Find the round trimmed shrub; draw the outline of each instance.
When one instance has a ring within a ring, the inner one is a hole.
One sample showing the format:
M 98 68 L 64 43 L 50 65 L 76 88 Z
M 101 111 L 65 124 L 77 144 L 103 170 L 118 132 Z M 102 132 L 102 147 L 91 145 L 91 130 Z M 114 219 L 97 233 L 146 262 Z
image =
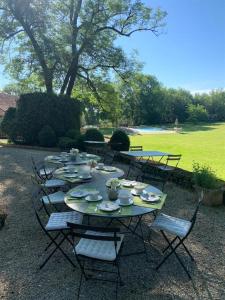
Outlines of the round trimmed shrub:
M 128 151 L 130 146 L 130 141 L 129 137 L 124 131 L 120 130 L 115 130 L 111 138 L 109 143 L 111 147 L 112 150 L 121 151 Z
M 76 147 L 76 140 L 73 139 L 69 137 L 61 137 L 59 138 L 58 147 L 62 150 L 70 150 L 71 148 Z
M 56 141 L 57 141 L 56 135 L 54 131 L 50 126 L 46 125 L 41 130 L 38 135 L 39 145 L 45 147 L 52 147 L 56 145 Z
M 76 129 L 71 129 L 67 131 L 66 136 L 67 137 L 72 138 L 70 139 L 77 140 L 78 139 L 80 135 L 80 131 Z
M 94 128 L 89 128 L 91 129 L 87 129 L 87 130 L 84 135 L 85 135 L 85 140 L 100 141 L 104 141 L 104 136 L 98 129 Z

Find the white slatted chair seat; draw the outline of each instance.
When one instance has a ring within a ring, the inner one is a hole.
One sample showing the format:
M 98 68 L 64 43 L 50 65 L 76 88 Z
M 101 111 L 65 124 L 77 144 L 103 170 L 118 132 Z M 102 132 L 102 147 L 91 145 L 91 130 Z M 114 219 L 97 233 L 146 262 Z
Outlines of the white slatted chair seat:
M 39 170 L 39 174 L 42 176 L 46 176 L 47 174 L 47 176 L 51 175 L 54 171 L 56 169 L 48 167 L 46 168 L 42 168 Z
M 55 204 L 64 203 L 64 201 L 65 193 L 61 191 L 59 191 L 48 195 L 48 198 L 47 196 L 43 196 L 40 200 L 44 202 L 46 204 L 51 204 L 49 203 Z M 50 202 L 49 200 L 50 198 Z
M 78 224 L 81 224 L 83 219 L 83 215 L 77 212 L 72 211 L 70 212 L 66 212 L 52 213 L 49 218 L 47 225 L 46 224 L 45 229 L 48 231 L 55 230 L 59 230 L 68 229 L 67 222 Z
M 121 246 L 124 236 L 123 234 L 117 234 L 117 236 L 121 238 L 117 243 L 116 252 L 115 249 L 115 245 L 114 241 L 108 241 L 96 240 L 81 238 L 79 242 L 75 247 L 75 250 L 77 255 L 81 255 L 92 258 L 108 261 L 114 261 L 116 258 Z M 107 236 L 113 236 L 113 233 L 107 233 L 91 231 L 86 231 L 86 234 L 98 235 Z
M 64 180 L 58 179 L 48 179 L 50 180 L 46 180 L 45 183 L 42 184 L 43 186 L 47 188 L 51 188 L 62 187 L 66 185 L 66 182 Z
M 191 226 L 191 222 L 190 221 L 174 217 L 164 214 L 159 214 L 150 226 L 151 229 L 160 230 L 166 231 L 172 234 L 181 237 L 185 237 L 188 232 Z

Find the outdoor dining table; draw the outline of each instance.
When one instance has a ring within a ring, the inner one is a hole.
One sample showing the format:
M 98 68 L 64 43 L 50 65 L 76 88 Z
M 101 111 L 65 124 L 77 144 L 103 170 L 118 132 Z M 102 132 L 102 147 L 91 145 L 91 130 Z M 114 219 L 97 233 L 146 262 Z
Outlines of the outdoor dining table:
M 66 205 L 71 209 L 81 213 L 89 217 L 95 217 L 102 218 L 108 220 L 108 224 L 111 224 L 115 220 L 121 224 L 127 231 L 127 232 L 139 237 L 142 241 L 145 249 L 143 233 L 140 229 L 141 235 L 137 233 L 137 228 L 141 227 L 142 217 L 148 214 L 153 213 L 162 208 L 165 202 L 167 195 L 155 187 L 151 185 L 146 184 L 145 190 L 149 192 L 159 196 L 159 201 L 152 203 L 146 202 L 142 200 L 140 196 L 133 196 L 133 204 L 126 206 L 120 206 L 120 208 L 114 211 L 108 212 L 104 211 L 99 208 L 99 204 L 103 201 L 109 201 L 108 197 L 107 184 L 109 177 L 104 176 L 101 174 L 97 174 L 95 181 L 91 182 L 81 185 L 79 185 L 68 191 L 64 199 Z M 75 191 L 78 192 L 83 191 L 87 193 L 90 193 L 94 191 L 99 191 L 101 196 L 102 196 L 102 200 L 98 201 L 87 201 L 87 197 L 77 198 L 74 197 L 70 194 Z M 136 222 L 134 227 L 131 227 L 130 222 L 127 226 L 126 220 L 130 221 L 132 217 L 136 217 Z M 146 253 L 146 250 L 142 251 L 128 253 L 123 256 L 132 255 Z M 124 189 L 131 190 L 131 187 L 123 187 Z M 122 186 L 124 179 L 120 179 L 121 186 Z
M 147 161 L 148 160 L 151 158 L 153 159 L 155 157 L 160 157 L 159 162 L 161 161 L 163 157 L 170 155 L 170 153 L 158 151 L 152 150 L 148 150 L 146 151 L 120 151 L 121 154 L 134 158 L 138 158 L 141 159 L 144 157 L 148 157 Z
M 124 175 L 124 171 L 118 168 L 104 165 L 101 170 L 100 168 L 99 170 L 98 166 L 91 168 L 90 166 L 90 179 L 87 179 L 81 178 L 83 173 L 88 171 L 87 170 L 88 166 L 84 165 L 77 165 L 77 166 L 66 168 L 68 167 L 61 167 L 54 171 L 53 176 L 58 179 L 61 179 L 68 182 L 68 183 L 75 184 L 82 183 L 86 183 L 86 184 L 91 181 L 94 184 L 99 181 L 99 176 L 102 176 L 107 180 L 111 178 L 119 178 L 123 176 Z M 72 176 L 67 176 L 70 175 Z
M 93 154 L 86 154 L 80 153 L 80 155 L 79 159 L 75 160 L 71 160 L 71 157 L 68 153 L 67 156 L 61 154 L 55 155 L 50 155 L 46 157 L 45 158 L 45 162 L 49 163 L 65 165 L 70 164 L 77 165 L 81 165 L 86 164 L 92 160 L 99 161 L 101 160 L 101 157 L 97 155 Z

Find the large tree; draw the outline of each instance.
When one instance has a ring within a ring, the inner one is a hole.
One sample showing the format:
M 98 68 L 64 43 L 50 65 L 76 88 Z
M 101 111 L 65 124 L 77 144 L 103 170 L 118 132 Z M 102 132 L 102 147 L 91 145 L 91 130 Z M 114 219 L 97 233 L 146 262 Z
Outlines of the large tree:
M 47 92 L 58 91 L 62 94 L 71 95 L 75 83 L 78 78 L 84 79 L 92 91 L 96 92 L 92 77 L 101 74 L 105 76 L 111 74 L 109 69 L 117 73 L 124 78 L 132 66 L 122 49 L 114 43 L 118 36 L 129 37 L 137 31 L 149 31 L 158 35 L 163 25 L 166 13 L 159 9 L 153 9 L 147 6 L 140 0 L 20 0 L 0 0 L 0 40 L 2 47 L 2 56 L 11 76 L 19 80 L 25 80 L 34 74 L 46 88 Z

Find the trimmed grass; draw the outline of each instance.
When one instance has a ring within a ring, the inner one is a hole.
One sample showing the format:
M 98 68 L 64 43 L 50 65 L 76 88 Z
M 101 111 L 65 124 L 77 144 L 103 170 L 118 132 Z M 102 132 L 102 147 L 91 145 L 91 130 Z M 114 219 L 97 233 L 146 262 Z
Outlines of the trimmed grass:
M 182 158 L 178 167 L 191 171 L 193 162 L 209 165 L 213 169 L 214 169 L 218 177 L 225 180 L 225 123 L 213 123 L 207 124 L 194 125 L 186 124 L 182 126 L 183 130 L 182 133 L 166 134 L 158 134 L 140 135 L 130 136 L 131 145 L 142 145 L 144 150 L 158 150 L 168 152 L 172 154 L 182 154 Z

